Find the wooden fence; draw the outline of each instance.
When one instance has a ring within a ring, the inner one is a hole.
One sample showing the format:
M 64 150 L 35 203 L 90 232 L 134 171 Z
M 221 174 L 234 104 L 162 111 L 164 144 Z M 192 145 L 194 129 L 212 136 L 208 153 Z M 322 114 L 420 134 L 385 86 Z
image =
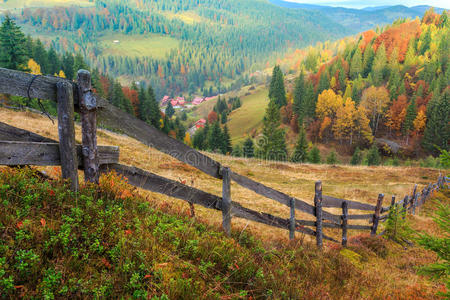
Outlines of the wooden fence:
M 232 216 L 288 230 L 290 239 L 294 239 L 297 232 L 315 236 L 318 247 L 322 248 L 323 240 L 338 241 L 324 234 L 323 228 L 342 228 L 342 244 L 347 245 L 347 231 L 351 229 L 362 230 L 370 230 L 372 235 L 376 234 L 379 222 L 387 219 L 387 213 L 393 205 L 399 205 L 414 214 L 417 207 L 423 205 L 432 192 L 448 184 L 448 178 L 440 175 L 437 183 L 430 184 L 420 192 L 414 187 L 413 193 L 396 202 L 393 196 L 389 206 L 383 207 L 384 194 L 379 194 L 376 205 L 341 199 L 322 194 L 322 182 L 316 182 L 315 187 L 314 206 L 308 203 L 236 173 L 207 156 L 170 137 L 153 127 L 111 105 L 108 101 L 97 96 L 92 90 L 90 72 L 81 69 L 77 75 L 77 82 L 51 76 L 38 76 L 22 72 L 0 68 L 0 94 L 4 94 L 50 100 L 57 102 L 59 141 L 55 141 L 25 130 L 13 127 L 0 122 L 0 165 L 16 166 L 21 165 L 61 165 L 62 177 L 70 180 L 72 189 L 76 191 L 78 187 L 78 169 L 84 170 L 85 180 L 97 183 L 102 172 L 114 171 L 126 178 L 131 185 L 213 209 L 222 211 L 223 220 L 222 225 L 225 232 L 230 235 Z M 217 196 L 135 167 L 119 164 L 119 148 L 111 146 L 97 146 L 97 124 L 106 128 L 122 132 L 199 170 L 215 178 L 222 180 L 222 197 Z M 290 218 L 283 218 L 252 210 L 231 200 L 231 181 L 256 193 L 290 207 Z M 74 111 L 80 112 L 83 144 L 76 145 L 75 138 Z M 295 219 L 296 210 L 315 216 L 315 221 Z M 331 214 L 323 208 L 342 208 L 342 215 Z M 368 225 L 348 224 L 352 220 L 368 220 Z M 349 210 L 369 211 L 367 214 L 349 214 Z

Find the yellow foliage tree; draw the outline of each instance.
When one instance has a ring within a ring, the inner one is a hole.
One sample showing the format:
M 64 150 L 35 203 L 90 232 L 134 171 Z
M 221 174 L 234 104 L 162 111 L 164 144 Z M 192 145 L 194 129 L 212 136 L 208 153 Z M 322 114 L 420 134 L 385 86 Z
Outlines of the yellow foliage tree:
M 419 110 L 415 119 L 413 122 L 415 133 L 419 134 L 422 133 L 426 125 L 426 115 L 424 111 L 425 110 Z
M 364 142 L 368 144 L 372 144 L 373 140 L 373 135 L 369 124 L 370 122 L 363 107 L 359 106 L 356 113 L 356 131 L 358 135 L 359 140 Z
M 192 147 L 192 144 L 190 134 L 187 132 L 185 135 L 184 139 L 184 143 L 189 146 Z
M 371 118 L 372 124 L 371 122 L 373 134 L 376 134 L 378 127 L 379 122 L 382 117 L 384 112 L 387 108 L 390 100 L 389 93 L 384 86 L 378 87 L 371 86 L 363 91 L 361 102 L 360 106 L 364 108 L 367 116 Z
M 66 78 L 66 76 L 63 70 L 60 70 L 58 74 L 56 73 L 55 72 L 54 76 L 64 78 Z
M 343 106 L 339 107 L 336 114 L 336 118 L 335 122 L 333 126 L 333 130 L 335 138 L 342 140 L 348 139 L 350 144 L 354 143 L 353 142 L 353 138 L 357 123 L 356 122 L 357 114 L 357 110 L 354 102 L 351 98 L 347 98 L 344 102 Z
M 32 59 L 29 59 L 28 64 L 27 63 L 28 69 L 29 69 L 31 74 L 40 75 L 42 75 L 41 71 L 41 67 L 40 66 L 37 62 Z
M 334 119 L 336 115 L 337 110 L 343 105 L 343 101 L 342 97 L 334 92 L 333 90 L 329 89 L 330 90 L 325 90 L 319 95 L 316 107 L 316 114 L 318 118 L 323 120 L 325 117 L 329 117 L 330 119 Z

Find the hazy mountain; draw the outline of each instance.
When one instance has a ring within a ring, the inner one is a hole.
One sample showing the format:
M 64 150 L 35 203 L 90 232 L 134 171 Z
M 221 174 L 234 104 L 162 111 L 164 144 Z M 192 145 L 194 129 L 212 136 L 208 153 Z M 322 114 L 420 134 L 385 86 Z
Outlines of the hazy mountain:
M 417 17 L 422 17 L 426 10 L 430 8 L 430 6 L 424 5 L 409 7 L 403 5 L 387 6 L 380 6 L 368 7 L 361 9 L 328 6 L 311 4 L 297 3 L 280 0 L 268 0 L 273 4 L 283 7 L 295 9 L 300 9 L 321 12 L 332 20 L 344 26 L 355 33 L 359 32 L 381 25 L 389 24 L 399 18 L 409 18 L 413 19 Z M 445 10 L 441 8 L 435 8 L 436 13 L 441 13 Z

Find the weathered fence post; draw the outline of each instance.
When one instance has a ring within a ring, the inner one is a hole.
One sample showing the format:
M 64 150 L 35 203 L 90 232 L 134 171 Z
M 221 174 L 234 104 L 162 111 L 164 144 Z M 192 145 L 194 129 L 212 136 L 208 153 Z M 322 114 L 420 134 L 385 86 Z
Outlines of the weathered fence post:
M 414 216 L 415 214 L 416 208 L 418 204 L 418 200 L 420 193 L 416 193 L 413 200 L 412 201 L 412 206 L 411 211 Z
M 78 191 L 78 165 L 75 140 L 74 109 L 73 86 L 67 81 L 61 81 L 56 84 L 57 92 L 57 105 L 58 123 L 59 145 L 61 165 L 62 179 L 71 179 L 71 191 Z
M 403 200 L 403 213 L 402 211 L 403 215 L 402 218 L 405 219 L 407 212 L 407 206 L 409 202 L 409 197 L 410 196 L 406 195 Z
M 295 200 L 296 199 L 292 198 L 290 200 L 290 210 L 289 229 L 289 239 L 292 240 L 295 238 L 296 223 L 295 218 Z
M 348 217 L 348 203 L 345 201 L 343 201 L 342 204 L 342 213 L 343 211 L 342 218 L 342 245 L 345 247 L 347 244 L 347 235 Z
M 414 206 L 414 202 L 416 197 L 417 186 L 419 185 L 415 184 L 413 191 L 413 193 L 410 199 L 410 211 L 412 212 Z
M 231 181 L 230 170 L 227 166 L 222 169 L 223 184 L 222 193 L 222 220 L 223 218 L 222 225 L 223 229 L 227 235 L 231 235 Z
M 396 198 L 395 195 L 392 195 L 391 201 L 390 208 L 391 209 L 394 207 Z
M 375 211 L 373 218 L 373 224 L 371 232 L 371 235 L 375 235 L 377 231 L 379 220 L 380 213 L 382 208 L 382 203 L 384 198 L 384 194 L 379 194 L 376 206 Z
M 85 181 L 96 183 L 99 181 L 99 168 L 96 131 L 97 131 L 96 122 L 97 117 L 96 116 L 97 105 L 96 100 L 92 91 L 91 82 L 91 76 L 88 70 L 79 70 L 77 75 L 79 102 L 82 130 L 82 148 L 83 164 L 85 177 Z
M 321 181 L 317 181 L 315 184 L 315 192 L 314 203 L 315 207 L 316 223 L 316 242 L 319 249 L 322 249 L 323 245 L 323 240 L 322 219 L 322 185 Z

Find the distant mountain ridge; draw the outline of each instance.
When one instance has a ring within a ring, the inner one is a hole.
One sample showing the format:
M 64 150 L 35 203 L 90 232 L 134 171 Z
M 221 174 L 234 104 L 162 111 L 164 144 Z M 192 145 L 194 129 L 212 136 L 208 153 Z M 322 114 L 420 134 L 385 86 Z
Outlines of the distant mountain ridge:
M 375 6 L 358 9 L 311 4 L 290 2 L 281 0 L 269 0 L 269 2 L 275 5 L 287 8 L 296 9 L 300 9 L 320 12 L 332 20 L 342 25 L 353 32 L 356 33 L 370 29 L 380 25 L 384 25 L 392 23 L 395 20 L 399 18 L 409 18 L 413 19 L 417 17 L 422 17 L 426 10 L 427 10 L 432 6 L 423 5 L 408 7 L 403 5 L 383 6 Z M 437 13 L 441 13 L 446 9 L 440 8 L 434 8 Z

